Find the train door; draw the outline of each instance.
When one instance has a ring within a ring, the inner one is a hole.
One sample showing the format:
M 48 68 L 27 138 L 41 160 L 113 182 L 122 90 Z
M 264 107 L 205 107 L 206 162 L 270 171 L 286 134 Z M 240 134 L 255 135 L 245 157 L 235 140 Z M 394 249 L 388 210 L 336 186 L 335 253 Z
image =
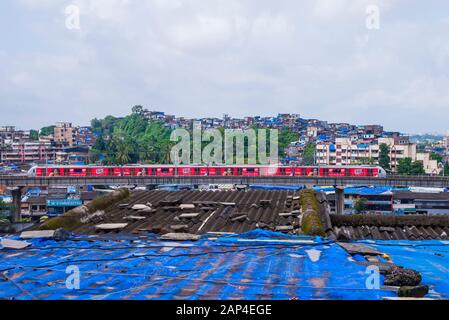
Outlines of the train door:
M 37 167 L 39 168 L 36 168 L 36 176 L 39 177 L 43 176 L 45 175 L 45 171 L 41 168 Z
M 302 167 L 297 167 L 295 168 L 294 169 L 294 175 L 297 176 L 302 176 L 307 175 L 306 170 L 306 168 Z
M 134 168 L 134 175 L 137 176 L 146 176 L 146 168 Z
M 156 175 L 157 172 L 156 168 L 152 167 L 148 167 L 146 170 L 147 174 L 151 176 L 152 176 Z
M 204 171 L 202 170 L 203 168 L 201 167 L 194 167 L 193 170 L 194 173 L 192 173 L 196 176 L 201 176 L 206 174 L 204 172 L 205 170 L 207 173 L 207 168 L 205 168 L 204 167 Z M 203 174 L 201 173 L 203 172 Z
M 131 168 L 122 168 L 122 176 L 131 176 Z
M 119 167 L 114 167 L 113 170 L 113 176 L 119 176 L 123 175 L 121 173 L 121 168 Z

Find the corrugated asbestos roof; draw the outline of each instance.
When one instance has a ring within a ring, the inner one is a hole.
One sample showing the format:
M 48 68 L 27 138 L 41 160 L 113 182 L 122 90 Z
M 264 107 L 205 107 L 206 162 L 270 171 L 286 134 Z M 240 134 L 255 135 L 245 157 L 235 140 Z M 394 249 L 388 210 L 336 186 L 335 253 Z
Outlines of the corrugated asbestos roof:
M 258 190 L 256 191 L 223 191 L 219 192 L 203 191 L 134 191 L 128 199 L 122 201 L 106 211 L 104 215 L 98 217 L 74 230 L 78 234 L 96 234 L 95 225 L 99 223 L 118 223 L 129 222 L 128 226 L 120 232 L 127 234 L 136 234 L 140 232 L 153 231 L 174 232 L 173 226 L 184 226 L 183 232 L 198 234 L 210 232 L 225 232 L 240 233 L 258 229 L 264 229 L 276 231 L 278 227 L 291 227 L 290 233 L 296 233 L 300 226 L 298 217 L 293 215 L 289 216 L 280 216 L 279 213 L 288 213 L 299 209 L 299 202 L 288 204 L 287 197 L 292 197 L 299 194 L 292 191 L 280 191 Z M 132 209 L 133 205 L 151 203 L 156 212 L 145 214 L 141 214 Z M 173 201 L 183 204 L 195 204 L 195 208 L 188 210 L 179 210 L 179 204 L 173 205 L 162 205 L 160 201 Z M 125 221 L 123 217 L 141 215 L 146 219 L 135 221 Z M 199 213 L 196 217 L 182 218 L 182 213 Z M 260 200 L 270 200 L 269 205 L 261 205 Z M 229 205 L 235 202 L 235 206 Z
M 449 215 L 369 215 L 365 215 L 331 215 L 332 228 L 327 231 L 327 236 L 333 239 L 338 238 L 343 238 L 351 240 L 361 240 L 365 239 L 374 240 L 444 240 L 449 238 Z

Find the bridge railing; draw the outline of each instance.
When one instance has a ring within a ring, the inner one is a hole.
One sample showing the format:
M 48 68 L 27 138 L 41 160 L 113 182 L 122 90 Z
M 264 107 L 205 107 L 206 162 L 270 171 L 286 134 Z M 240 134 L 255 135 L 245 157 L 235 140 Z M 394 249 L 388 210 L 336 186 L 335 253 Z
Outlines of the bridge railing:
M 170 177 L 152 176 L 132 176 L 110 177 L 38 177 L 16 176 L 0 176 L 0 185 L 4 185 L 8 187 L 13 187 L 73 185 L 125 185 L 129 184 L 146 185 L 169 184 L 210 184 L 219 183 L 248 184 L 273 184 L 300 185 L 304 184 L 311 185 L 355 185 L 400 186 L 435 187 L 449 187 L 449 177 L 425 176 L 394 176 L 390 175 L 384 178 L 370 177 L 345 177 L 291 176 L 259 177 L 227 176 L 174 176 Z

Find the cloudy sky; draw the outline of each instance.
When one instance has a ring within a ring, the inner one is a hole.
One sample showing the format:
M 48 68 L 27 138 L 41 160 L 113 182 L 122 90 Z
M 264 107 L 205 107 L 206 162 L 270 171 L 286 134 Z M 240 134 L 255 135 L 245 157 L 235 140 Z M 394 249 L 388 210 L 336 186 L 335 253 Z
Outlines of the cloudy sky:
M 109 115 L 126 115 L 134 104 L 141 104 L 148 108 L 186 117 L 221 116 L 225 113 L 238 117 L 248 115 L 274 115 L 278 113 L 300 113 L 303 117 L 361 124 L 380 123 L 387 129 L 412 133 L 425 132 L 446 132 L 449 127 L 449 1 L 443 0 L 219 0 L 1 0 L 0 8 L 0 125 L 15 125 L 21 128 L 37 128 L 59 121 L 70 121 L 81 125 L 88 124 L 91 118 Z M 373 4 L 379 9 L 378 29 L 372 9 Z M 79 26 L 75 15 L 79 9 Z

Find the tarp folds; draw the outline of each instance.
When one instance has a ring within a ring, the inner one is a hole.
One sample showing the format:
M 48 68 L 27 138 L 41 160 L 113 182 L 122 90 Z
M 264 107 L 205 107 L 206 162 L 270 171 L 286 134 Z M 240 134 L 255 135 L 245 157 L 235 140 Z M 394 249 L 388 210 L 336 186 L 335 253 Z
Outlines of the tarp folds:
M 69 241 L 61 242 L 50 240 L 31 239 L 32 246 L 18 251 L 0 251 L 0 271 L 5 277 L 0 282 L 0 299 L 148 299 L 350 299 L 379 299 L 390 296 L 396 296 L 395 292 L 384 290 L 369 290 L 366 286 L 366 267 L 353 262 L 342 248 L 336 244 L 309 237 L 292 236 L 260 230 L 231 237 L 227 236 L 215 240 L 204 237 L 195 242 L 189 241 L 184 242 L 127 236 L 115 239 L 98 237 L 73 238 Z M 78 271 L 79 289 L 67 285 L 67 278 Z M 256 239 L 264 242 L 251 242 Z

